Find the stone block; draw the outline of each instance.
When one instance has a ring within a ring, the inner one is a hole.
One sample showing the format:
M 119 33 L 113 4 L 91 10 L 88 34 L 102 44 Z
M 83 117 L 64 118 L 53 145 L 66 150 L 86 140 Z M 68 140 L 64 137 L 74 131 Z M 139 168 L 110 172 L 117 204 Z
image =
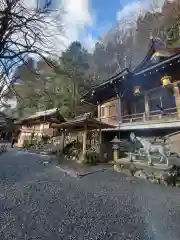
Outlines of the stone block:
M 146 171 L 140 170 L 139 170 L 135 172 L 134 176 L 142 179 L 148 179 L 148 175 L 144 172 Z

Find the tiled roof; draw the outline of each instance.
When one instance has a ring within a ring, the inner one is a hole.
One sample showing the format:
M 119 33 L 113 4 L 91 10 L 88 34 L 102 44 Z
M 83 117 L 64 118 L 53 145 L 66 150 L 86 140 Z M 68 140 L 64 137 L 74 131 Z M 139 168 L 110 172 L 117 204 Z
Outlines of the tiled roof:
M 56 108 L 52 108 L 54 109 L 50 109 L 43 111 L 36 112 L 35 114 L 31 115 L 28 117 L 21 119 L 15 123 L 18 124 L 19 124 L 23 122 L 24 121 L 30 120 L 32 119 L 36 119 L 40 117 L 45 117 L 50 116 L 56 113 L 57 111 L 58 113 L 58 109 Z M 63 117 L 62 115 L 62 119 L 64 119 Z
M 57 112 L 57 108 L 52 108 L 54 109 L 50 109 L 43 111 L 36 112 L 36 113 L 26 118 L 27 119 L 33 119 L 38 117 L 49 116 L 56 113 Z
M 60 124 L 52 124 L 52 127 L 65 129 L 68 128 L 74 128 L 79 127 L 83 128 L 84 124 L 87 124 L 87 128 L 89 129 L 106 128 L 114 128 L 114 126 L 104 123 L 93 118 L 92 119 L 92 114 L 89 112 L 78 116 L 73 119 L 72 119 Z

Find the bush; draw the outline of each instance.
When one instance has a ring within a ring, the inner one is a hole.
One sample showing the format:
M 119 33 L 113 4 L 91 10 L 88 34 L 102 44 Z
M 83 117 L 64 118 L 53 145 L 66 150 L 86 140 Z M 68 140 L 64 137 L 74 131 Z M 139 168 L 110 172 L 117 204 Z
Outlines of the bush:
M 100 154 L 93 150 L 88 150 L 86 153 L 85 157 L 85 161 L 87 164 L 94 165 L 98 163 L 99 161 L 100 163 Z
M 42 137 L 42 141 L 45 143 L 47 143 L 50 138 L 51 137 L 47 135 L 43 135 Z
M 29 148 L 30 147 L 30 143 L 29 140 L 24 140 L 23 144 L 23 148 Z
M 73 141 L 72 142 L 67 144 L 63 149 L 63 154 L 68 155 L 69 155 L 71 151 L 74 146 L 75 142 L 75 140 Z
M 80 143 L 75 140 L 65 146 L 63 150 L 63 153 L 66 157 L 67 156 L 68 159 L 73 158 L 79 159 L 77 158 L 81 157 L 79 156 L 81 151 L 81 143 Z

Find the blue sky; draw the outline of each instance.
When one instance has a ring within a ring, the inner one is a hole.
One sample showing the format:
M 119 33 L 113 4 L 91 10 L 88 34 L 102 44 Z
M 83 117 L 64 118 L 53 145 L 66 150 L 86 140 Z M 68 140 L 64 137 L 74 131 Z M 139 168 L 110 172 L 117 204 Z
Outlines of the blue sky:
M 144 12 L 152 8 L 152 4 L 153 2 L 157 5 L 161 6 L 165 0 L 52 0 L 52 7 L 58 8 L 61 6 L 64 10 L 64 14 L 61 14 L 64 28 L 64 35 L 63 42 L 66 38 L 66 40 L 63 44 L 66 46 L 70 44 L 73 41 L 77 40 L 82 42 L 87 49 L 92 50 L 94 45 L 100 37 L 105 35 L 111 27 L 113 25 L 118 21 L 123 24 L 127 22 L 134 21 L 138 16 L 140 11 Z M 38 0 L 42 2 L 46 2 L 46 0 Z

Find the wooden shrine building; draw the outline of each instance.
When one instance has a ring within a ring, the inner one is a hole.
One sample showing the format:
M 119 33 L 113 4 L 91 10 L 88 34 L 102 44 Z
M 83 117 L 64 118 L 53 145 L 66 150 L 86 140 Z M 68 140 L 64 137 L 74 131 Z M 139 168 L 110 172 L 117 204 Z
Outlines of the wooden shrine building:
M 127 69 L 125 69 L 116 75 L 99 85 L 94 87 L 82 97 L 82 102 L 97 105 L 98 111 L 98 119 L 104 122 L 115 126 L 115 129 L 105 129 L 104 131 L 110 136 L 119 133 L 123 136 L 127 137 L 131 131 L 138 132 L 142 134 L 150 134 L 159 135 L 169 133 L 180 129 L 180 66 L 180 48 L 172 48 L 166 47 L 163 43 L 158 40 L 152 40 L 147 54 L 142 62 L 131 72 Z

